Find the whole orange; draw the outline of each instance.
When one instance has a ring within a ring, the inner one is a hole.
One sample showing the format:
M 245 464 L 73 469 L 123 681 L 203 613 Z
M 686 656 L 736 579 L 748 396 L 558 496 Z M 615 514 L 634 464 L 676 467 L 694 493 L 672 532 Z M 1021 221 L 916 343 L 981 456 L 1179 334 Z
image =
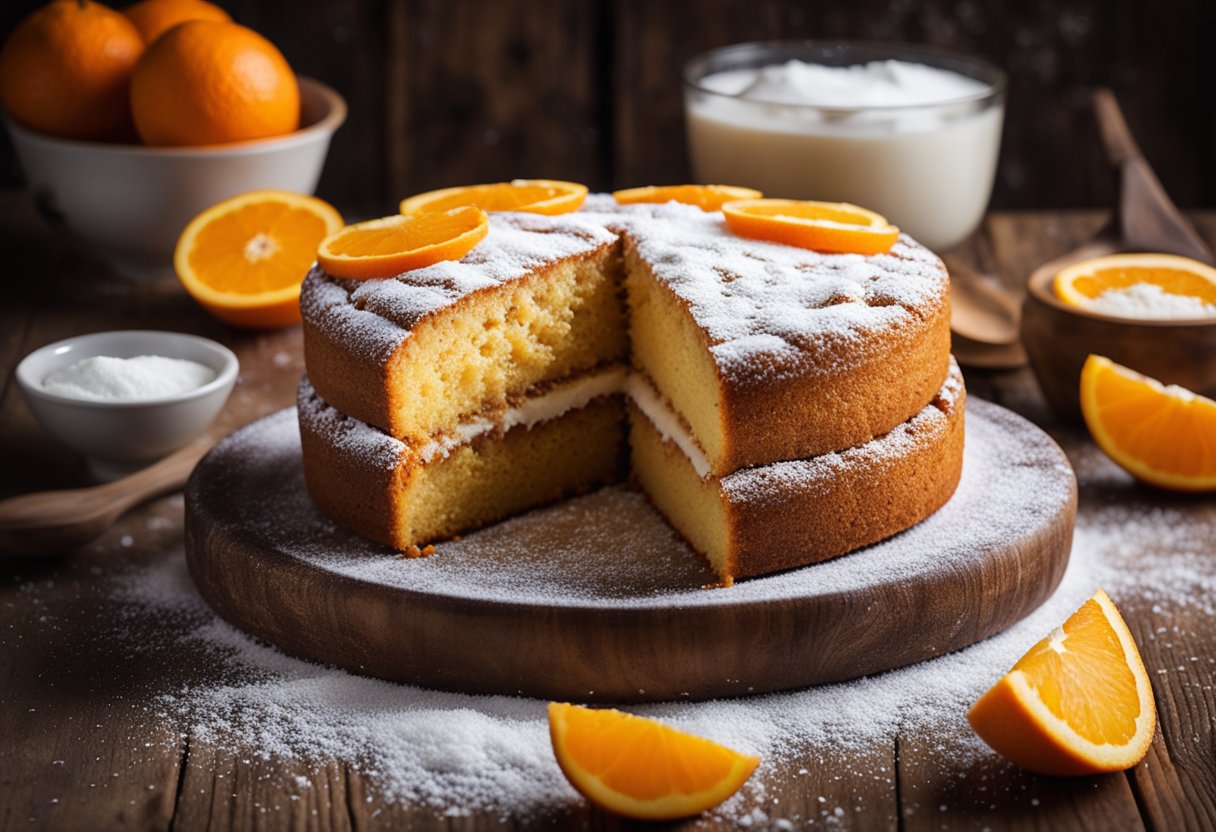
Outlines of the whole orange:
M 286 60 L 275 46 L 253 30 L 230 22 L 192 21 L 175 26 L 150 45 L 132 73 L 130 93 L 135 126 L 142 140 L 148 145 L 175 146 L 219 144 L 282 135 L 298 128 L 300 104 L 297 80 Z
M 225 10 L 204 0 L 142 0 L 126 8 L 122 12 L 136 26 L 146 44 L 151 44 L 162 34 L 169 29 L 183 22 L 194 20 L 207 20 L 223 22 L 231 22 L 231 18 Z
M 36 130 L 62 137 L 87 140 L 118 140 L 132 138 L 127 97 L 131 71 L 144 50 L 144 43 L 134 25 L 122 14 L 90 0 L 56 0 L 27 16 L 11 33 L 0 50 L 0 103 L 13 119 Z

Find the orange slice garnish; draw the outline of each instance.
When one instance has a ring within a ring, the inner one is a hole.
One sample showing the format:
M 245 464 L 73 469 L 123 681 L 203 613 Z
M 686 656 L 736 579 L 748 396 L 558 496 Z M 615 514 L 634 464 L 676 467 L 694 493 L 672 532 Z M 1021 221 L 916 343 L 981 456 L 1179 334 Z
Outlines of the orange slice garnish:
M 595 710 L 568 704 L 550 703 L 548 711 L 551 739 L 558 763 L 570 783 L 593 804 L 620 815 L 641 820 L 663 820 L 692 816 L 715 806 L 737 791 L 760 763 L 760 758 L 739 753 L 711 741 L 673 729 L 656 721 L 612 710 Z
M 1166 489 L 1195 492 L 1216 491 L 1216 402 L 1175 385 L 1168 386 L 1101 356 L 1090 355 L 1082 369 L 1080 385 L 1080 404 L 1085 421 L 1094 440 L 1109 457 L 1134 476 L 1147 483 Z
M 1193 317 L 1216 316 L 1216 269 L 1193 259 L 1169 254 L 1131 253 L 1113 255 L 1082 261 L 1060 271 L 1054 278 L 1053 289 L 1057 297 L 1066 304 L 1079 307 L 1095 306 L 1101 312 L 1101 301 L 1147 288 L 1164 301 L 1186 301 L 1197 310 Z M 1162 317 L 1146 307 L 1142 316 L 1135 313 L 1135 297 L 1131 297 L 1118 308 L 1128 310 L 1129 317 Z M 1212 311 L 1203 312 L 1205 306 Z
M 367 221 L 345 227 L 323 240 L 316 252 L 317 263 L 329 274 L 339 277 L 360 280 L 389 277 L 447 260 L 458 260 L 470 251 L 488 233 L 488 215 L 476 206 L 464 206 L 448 210 L 409 215 L 400 215 Z
M 189 223 L 179 237 L 174 254 L 175 271 L 189 294 L 218 318 L 233 325 L 254 328 L 272 328 L 300 323 L 299 297 L 301 283 L 315 258 L 318 243 L 343 225 L 342 217 L 332 206 L 314 197 L 284 191 L 258 190 L 229 198 L 203 211 Z
M 403 200 L 400 204 L 400 213 L 407 214 L 444 210 L 473 204 L 485 211 L 516 211 L 552 215 L 574 212 L 581 207 L 588 193 L 587 187 L 577 183 L 554 180 L 515 180 L 508 182 L 454 187 L 422 193 Z
M 734 232 L 743 236 L 832 253 L 854 253 L 868 255 L 888 252 L 899 236 L 899 229 L 891 225 L 881 215 L 851 204 L 775 199 L 758 199 L 729 202 L 722 206 L 727 224 Z
M 1138 763 L 1147 752 L 1155 730 L 1156 714 L 1151 684 L 1131 633 L 1106 592 L 1100 590 L 1062 625 L 1029 650 L 971 709 L 967 718 L 977 733 L 998 753 L 1029 770 L 1049 775 L 1081 775 L 1124 770 Z
M 730 201 L 763 198 L 762 192 L 748 188 L 724 185 L 687 185 L 650 186 L 614 191 L 613 196 L 618 203 L 622 204 L 679 202 L 699 207 L 706 211 L 719 211 L 723 204 Z

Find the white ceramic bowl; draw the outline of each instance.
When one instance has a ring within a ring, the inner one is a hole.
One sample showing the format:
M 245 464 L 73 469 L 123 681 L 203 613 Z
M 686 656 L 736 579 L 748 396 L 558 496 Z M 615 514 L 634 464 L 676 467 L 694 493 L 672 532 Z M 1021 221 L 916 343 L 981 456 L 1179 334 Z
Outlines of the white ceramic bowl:
M 235 355 L 223 345 L 202 337 L 166 331 L 130 330 L 89 334 L 52 343 L 27 355 L 16 368 L 16 379 L 28 405 L 40 424 L 57 440 L 86 456 L 91 472 L 99 479 L 108 481 L 126 475 L 185 445 L 208 427 L 222 409 L 237 379 L 239 364 Z M 171 396 L 133 401 L 98 401 L 72 398 L 44 391 L 42 382 L 50 374 L 83 359 L 101 355 L 124 358 L 149 355 L 192 360 L 216 370 L 216 378 L 201 387 Z
M 302 128 L 289 135 L 247 142 L 200 147 L 164 148 L 66 140 L 37 132 L 5 119 L 26 179 L 41 212 L 52 223 L 92 246 L 121 273 L 133 277 L 157 277 L 172 273 L 173 248 L 181 231 L 200 211 L 232 195 L 256 189 L 279 189 L 308 194 L 314 193 L 333 133 L 346 120 L 346 102 L 336 91 L 312 79 L 300 78 Z

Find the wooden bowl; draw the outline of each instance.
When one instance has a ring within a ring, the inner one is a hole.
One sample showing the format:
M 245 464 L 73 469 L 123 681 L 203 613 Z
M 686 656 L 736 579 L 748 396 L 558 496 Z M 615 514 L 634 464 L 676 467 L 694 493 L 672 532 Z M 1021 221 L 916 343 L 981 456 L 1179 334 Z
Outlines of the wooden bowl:
M 1167 384 L 1175 384 L 1206 396 L 1216 396 L 1216 318 L 1156 320 L 1137 320 L 1093 312 L 1066 305 L 1056 297 L 1051 283 L 1062 264 L 1050 264 L 1039 269 L 1030 277 L 1021 320 L 1021 338 L 1032 369 L 1051 408 L 1061 418 L 1080 422 L 1079 383 L 1081 370 L 1088 354 L 1099 354 Z

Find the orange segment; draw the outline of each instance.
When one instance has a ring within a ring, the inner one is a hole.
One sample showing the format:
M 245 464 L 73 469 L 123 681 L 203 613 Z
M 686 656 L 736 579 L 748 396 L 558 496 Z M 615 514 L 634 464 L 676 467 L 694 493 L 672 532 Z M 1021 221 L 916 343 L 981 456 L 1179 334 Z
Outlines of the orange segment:
M 1150 681 L 1130 632 L 1108 595 L 1101 589 L 1062 625 L 1029 650 L 1004 677 L 977 701 L 967 716 L 973 728 L 995 751 L 1029 770 L 1049 775 L 1081 775 L 1124 770 L 1138 763 L 1146 754 L 1155 729 L 1155 707 Z
M 564 775 L 583 796 L 599 807 L 627 817 L 644 820 L 663 820 L 692 816 L 715 806 L 737 791 L 759 764 L 760 758 L 739 753 L 708 740 L 679 731 L 655 721 L 614 710 L 595 710 L 568 704 L 549 703 L 549 724 L 554 751 Z
M 1090 355 L 1081 373 L 1080 399 L 1083 415 L 1092 436 L 1101 449 L 1118 464 L 1138 479 L 1161 488 L 1195 492 L 1216 491 L 1216 402 L 1175 385 L 1168 386 L 1100 356 Z
M 762 192 L 748 188 L 724 185 L 689 185 L 650 186 L 614 191 L 613 196 L 618 203 L 622 204 L 678 202 L 696 206 L 706 211 L 716 211 L 721 209 L 723 204 L 730 201 L 763 198 Z
M 900 229 L 890 225 L 881 215 L 852 204 L 773 199 L 753 199 L 728 202 L 721 207 L 731 231 L 743 236 L 831 253 L 878 254 L 888 252 L 898 238 Z
M 400 203 L 400 213 L 408 214 L 448 210 L 461 206 L 474 205 L 485 211 L 518 211 L 550 215 L 557 215 L 575 211 L 582 205 L 588 192 L 587 187 L 577 183 L 553 180 L 516 180 L 509 182 L 462 186 L 426 192 L 407 198 Z
M 446 260 L 458 260 L 470 251 L 488 233 L 488 217 L 481 208 L 468 205 L 448 210 L 388 217 L 348 226 L 324 239 L 317 250 L 317 260 L 320 266 L 334 276 L 352 279 L 386 278 Z
M 242 194 L 220 202 L 198 215 L 180 235 L 175 251 L 174 263 L 179 279 L 190 295 L 218 318 L 236 326 L 266 328 L 285 326 L 301 322 L 298 301 L 302 280 L 314 261 L 318 242 L 342 226 L 342 217 L 327 203 L 314 197 L 283 191 L 263 190 Z
M 1216 316 L 1216 269 L 1193 259 L 1167 254 L 1116 254 L 1077 263 L 1060 271 L 1054 278 L 1053 289 L 1058 298 L 1068 305 L 1094 308 L 1100 312 L 1111 301 L 1122 298 L 1133 302 L 1120 304 L 1119 309 L 1134 308 L 1135 292 L 1139 291 L 1143 297 L 1145 288 L 1184 309 L 1191 306 L 1195 312 L 1190 317 Z M 1163 317 L 1146 307 L 1143 317 Z M 1171 317 L 1189 317 L 1185 312 Z

